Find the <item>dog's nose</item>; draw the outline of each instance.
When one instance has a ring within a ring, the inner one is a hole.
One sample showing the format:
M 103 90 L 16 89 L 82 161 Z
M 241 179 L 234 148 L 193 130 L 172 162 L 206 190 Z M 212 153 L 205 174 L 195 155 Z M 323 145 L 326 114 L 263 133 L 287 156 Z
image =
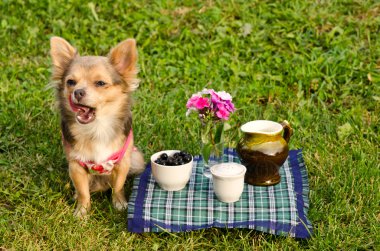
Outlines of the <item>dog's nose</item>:
M 74 95 L 78 102 L 79 101 L 86 95 L 86 93 L 84 89 L 83 89 L 78 89 L 74 91 Z

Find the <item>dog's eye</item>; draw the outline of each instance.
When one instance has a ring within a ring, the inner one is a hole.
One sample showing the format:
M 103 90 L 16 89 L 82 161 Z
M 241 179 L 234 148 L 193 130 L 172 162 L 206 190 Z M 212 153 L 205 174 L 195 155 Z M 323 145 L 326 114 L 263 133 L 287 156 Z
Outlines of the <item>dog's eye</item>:
M 75 86 L 76 85 L 76 81 L 71 79 L 70 79 L 66 81 L 67 85 L 70 86 Z
M 97 81 L 96 84 L 96 86 L 101 87 L 101 86 L 105 86 L 107 84 L 103 81 Z

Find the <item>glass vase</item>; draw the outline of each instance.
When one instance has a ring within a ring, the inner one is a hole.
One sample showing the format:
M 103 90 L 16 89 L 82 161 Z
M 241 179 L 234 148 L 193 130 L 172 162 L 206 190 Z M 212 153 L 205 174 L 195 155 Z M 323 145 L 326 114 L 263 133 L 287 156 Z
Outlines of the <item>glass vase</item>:
M 201 153 L 203 164 L 203 173 L 207 178 L 211 178 L 212 176 L 210 171 L 210 167 L 223 162 L 224 146 L 224 134 L 223 136 L 224 123 L 221 121 L 212 121 L 201 125 Z

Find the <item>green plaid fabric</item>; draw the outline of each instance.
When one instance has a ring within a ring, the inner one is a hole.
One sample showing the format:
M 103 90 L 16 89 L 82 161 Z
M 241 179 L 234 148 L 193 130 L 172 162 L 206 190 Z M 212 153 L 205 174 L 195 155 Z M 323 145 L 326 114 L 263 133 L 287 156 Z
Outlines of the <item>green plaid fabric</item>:
M 289 153 L 289 157 L 280 170 L 281 182 L 274 186 L 265 187 L 253 186 L 246 184 L 240 200 L 234 203 L 226 203 L 219 201 L 214 193 L 211 180 L 203 175 L 203 161 L 198 155 L 194 159 L 193 171 L 190 180 L 184 189 L 174 192 L 169 192 L 161 189 L 152 176 L 149 164 L 144 173 L 135 179 L 128 210 L 128 229 L 132 232 L 153 232 L 168 231 L 173 232 L 188 231 L 211 227 L 234 228 L 248 228 L 279 235 L 285 235 L 300 238 L 308 238 L 311 233 L 311 224 L 307 218 L 308 200 L 308 186 L 307 175 L 300 150 L 294 150 Z M 235 149 L 225 149 L 224 162 L 239 162 Z

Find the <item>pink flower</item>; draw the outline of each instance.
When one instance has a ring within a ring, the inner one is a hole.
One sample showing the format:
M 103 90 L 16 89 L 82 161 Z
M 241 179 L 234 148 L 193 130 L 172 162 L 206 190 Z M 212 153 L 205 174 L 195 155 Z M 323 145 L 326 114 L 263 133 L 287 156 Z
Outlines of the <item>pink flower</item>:
M 236 109 L 233 103 L 229 100 L 228 99 L 225 103 L 225 105 L 226 109 L 230 112 L 234 112 Z
M 209 101 L 209 99 L 196 95 L 193 95 L 188 101 L 186 105 L 186 106 L 188 109 L 193 108 L 195 108 L 199 110 L 203 110 L 202 109 L 210 106 Z
M 225 107 L 224 104 L 220 103 L 217 106 L 216 116 L 221 119 L 226 120 L 228 120 L 230 113 Z
M 224 91 L 215 92 L 213 89 L 210 89 L 208 90 L 212 98 L 213 102 L 215 102 L 217 103 L 221 101 L 232 101 L 232 96 L 228 93 Z
M 232 96 L 228 93 L 224 91 L 220 91 L 216 93 L 219 97 L 221 99 L 225 101 L 232 101 Z
M 191 98 L 187 101 L 186 107 L 189 109 L 189 108 L 194 107 L 194 103 L 197 102 L 195 101 L 201 97 L 200 95 L 193 94 Z
M 214 105 L 217 105 L 220 101 L 221 103 L 221 98 L 219 96 L 214 90 L 210 89 L 209 92 L 209 93 L 211 96 L 211 100 Z
M 232 98 L 230 94 L 224 91 L 216 92 L 212 89 L 205 89 L 193 95 L 188 101 L 186 105 L 188 109 L 186 114 L 187 116 L 193 111 L 198 111 L 201 120 L 204 121 L 217 119 L 222 120 L 228 120 L 231 113 L 236 110 L 234 105 L 232 102 Z
M 208 98 L 204 98 L 202 97 L 198 99 L 195 105 L 195 107 L 199 110 L 201 110 L 202 109 L 210 106 L 209 101 L 209 99 Z
M 224 109 L 222 110 L 218 110 L 216 113 L 217 117 L 224 120 L 228 120 L 229 118 L 230 113 L 226 110 Z

